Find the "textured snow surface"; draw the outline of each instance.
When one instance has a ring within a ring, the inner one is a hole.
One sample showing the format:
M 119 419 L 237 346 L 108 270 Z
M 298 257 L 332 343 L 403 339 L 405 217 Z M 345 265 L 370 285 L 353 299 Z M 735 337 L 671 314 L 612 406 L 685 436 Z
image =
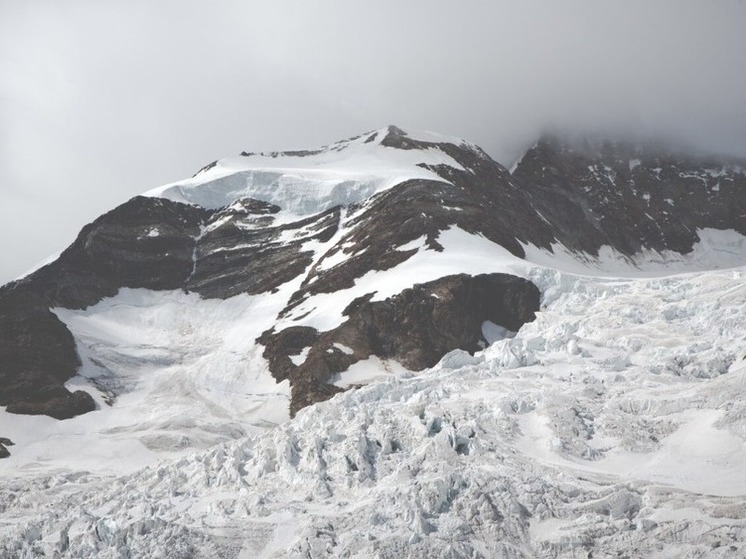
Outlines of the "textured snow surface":
M 7 475 L 0 490 L 0 556 L 17 557 L 327 557 L 746 557 L 746 404 L 742 397 L 746 381 L 746 268 L 649 278 L 597 278 L 529 266 L 525 274 L 543 290 L 543 307 L 536 321 L 474 356 L 458 351 L 445 356 L 437 367 L 416 376 L 405 372 L 306 409 L 280 426 L 121 477 L 66 471 L 45 475 Z

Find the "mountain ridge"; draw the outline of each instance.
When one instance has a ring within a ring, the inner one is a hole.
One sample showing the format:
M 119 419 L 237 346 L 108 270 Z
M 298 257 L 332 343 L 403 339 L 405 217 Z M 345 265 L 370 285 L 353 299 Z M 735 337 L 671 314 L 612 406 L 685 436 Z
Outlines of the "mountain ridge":
M 581 149 L 560 139 L 537 141 L 512 172 L 465 143 L 388 128 L 318 150 L 242 156 L 210 164 L 198 175 L 133 198 L 87 225 L 56 261 L 0 289 L 0 556 L 149 557 L 493 557 L 663 556 L 728 558 L 745 556 L 746 405 L 741 396 L 746 378 L 746 239 L 742 214 L 746 186 L 741 168 L 625 148 Z
M 243 293 L 269 296 L 283 286 L 295 285 L 276 321 L 262 335 L 289 327 L 310 327 L 320 335 L 341 325 L 345 305 L 367 293 L 356 290 L 368 278 L 397 268 L 424 250 L 442 254 L 447 231 L 458 231 L 487 240 L 517 258 L 525 258 L 527 245 L 551 254 L 557 246 L 591 259 L 606 245 L 628 258 L 644 250 L 688 254 L 699 240 L 697 229 L 732 229 L 746 235 L 746 174 L 736 165 L 697 167 L 702 161 L 678 155 L 649 156 L 630 144 L 588 141 L 583 146 L 555 137 L 544 137 L 526 152 L 512 172 L 489 158 L 483 150 L 463 140 L 387 127 L 314 150 L 249 154 L 207 165 L 193 178 L 154 189 L 123 204 L 84 228 L 74 243 L 53 263 L 0 289 L 0 312 L 7 324 L 17 324 L 0 341 L 6 363 L 2 371 L 5 384 L 0 400 L 11 411 L 69 416 L 97 407 L 87 391 L 68 392 L 63 385 L 80 367 L 70 334 L 45 307 L 84 309 L 125 288 L 178 289 L 224 299 Z M 32 298 L 29 308 L 40 308 L 36 323 L 54 334 L 57 345 L 40 342 L 45 339 L 11 300 L 15 297 Z M 35 363 L 27 358 L 41 346 L 66 348 L 58 362 Z M 333 318 L 316 302 L 333 293 L 350 293 Z M 420 277 L 422 283 L 461 272 L 460 267 L 446 264 L 444 271 Z M 375 296 L 378 300 L 398 294 L 396 289 Z M 402 289 L 419 282 L 403 281 Z M 33 341 L 23 346 L 17 337 Z M 491 272 L 508 271 L 497 265 Z

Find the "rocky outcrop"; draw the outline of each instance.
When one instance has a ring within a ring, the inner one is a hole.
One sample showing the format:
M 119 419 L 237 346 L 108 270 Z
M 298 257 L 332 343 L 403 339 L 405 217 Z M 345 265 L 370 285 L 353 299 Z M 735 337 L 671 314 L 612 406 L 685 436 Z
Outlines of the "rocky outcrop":
M 13 446 L 14 443 L 9 439 L 0 436 L 0 459 L 6 458 L 10 456 L 10 453 L 6 446 Z
M 244 199 L 212 215 L 196 244 L 194 270 L 185 285 L 186 290 L 199 292 L 203 297 L 226 298 L 242 293 L 257 294 L 271 291 L 302 274 L 311 264 L 313 253 L 303 248 L 307 243 L 328 241 L 338 230 L 340 219 L 340 208 L 336 207 L 314 216 L 289 223 L 275 225 L 272 216 L 280 210 L 277 206 L 251 199 Z
M 7 406 L 6 411 L 14 413 L 45 414 L 60 419 L 66 418 L 95 409 L 95 403 L 88 393 L 80 391 L 72 393 L 65 388 L 64 383 L 75 375 L 80 364 L 72 334 L 45 303 L 43 297 L 22 288 L 5 289 L 0 298 L 0 382 L 0 405 Z
M 304 219 L 275 225 L 273 216 L 280 208 L 257 200 L 245 199 L 217 212 L 158 198 L 136 197 L 83 228 L 74 243 L 53 263 L 20 280 L 0 289 L 0 403 L 11 413 L 48 415 L 62 420 L 95 409 L 95 403 L 88 393 L 80 391 L 71 393 L 63 384 L 75 375 L 81 363 L 71 334 L 50 308 L 85 308 L 115 294 L 123 287 L 161 290 L 181 288 L 208 297 L 226 298 L 242 293 L 258 294 L 268 292 L 303 273 L 311 263 L 312 252 L 303 249 L 306 243 L 327 242 L 339 229 L 340 207 Z
M 62 253 L 58 260 L 20 281 L 19 284 L 42 297 L 51 306 L 79 309 L 85 308 L 117 293 L 120 288 L 176 289 L 183 286 L 193 271 L 193 254 L 202 226 L 212 212 L 197 207 L 161 199 L 138 196 L 107 213 L 83 228 L 74 243 Z
M 412 139 L 397 127 L 390 127 L 381 144 L 400 149 L 439 149 L 451 157 L 461 168 L 445 165 L 425 167 L 442 177 L 442 181 L 420 179 L 405 181 L 371 199 L 361 208 L 351 207 L 354 218 L 346 224 L 348 231 L 341 239 L 307 275 L 300 289 L 294 295 L 286 312 L 309 296 L 318 293 L 330 293 L 352 286 L 356 280 L 372 270 L 387 270 L 405 261 L 417 251 L 398 250 L 401 246 L 423 237 L 427 248 L 442 251 L 437 239 L 441 231 L 454 227 L 482 236 L 505 248 L 518 257 L 524 257 L 523 242 L 549 249 L 554 238 L 551 227 L 533 208 L 529 194 L 515 183 L 507 170 L 475 146 L 425 142 Z M 341 253 L 346 259 L 336 266 L 326 266 L 325 259 L 338 259 Z
M 292 387 L 291 414 L 304 407 L 332 396 L 340 390 L 328 383 L 332 375 L 346 370 L 355 363 L 373 355 L 385 359 L 393 359 L 409 369 L 418 371 L 435 365 L 443 355 L 455 349 L 474 352 L 485 346 L 482 329 L 484 322 L 489 321 L 515 332 L 524 324 L 533 320 L 539 308 L 540 291 L 528 280 L 504 274 L 489 274 L 474 276 L 461 274 L 418 285 L 383 301 L 371 301 L 373 294 L 354 300 L 344 312 L 348 318 L 341 326 L 321 334 L 310 328 L 296 327 L 277 332 L 266 332 L 258 341 L 266 346 L 264 355 L 268 360 L 273 375 L 280 381 L 289 378 Z M 301 365 L 295 365 L 289 356 L 297 355 L 307 348 L 307 357 Z
M 570 249 L 596 255 L 601 246 L 607 245 L 630 257 L 642 249 L 688 253 L 699 239 L 696 231 L 701 228 L 732 229 L 746 235 L 746 161 L 730 160 L 676 153 L 658 143 L 638 143 L 589 138 L 573 140 L 547 135 L 528 151 L 514 170 L 513 177 L 530 196 L 532 206 L 550 223 L 554 238 Z

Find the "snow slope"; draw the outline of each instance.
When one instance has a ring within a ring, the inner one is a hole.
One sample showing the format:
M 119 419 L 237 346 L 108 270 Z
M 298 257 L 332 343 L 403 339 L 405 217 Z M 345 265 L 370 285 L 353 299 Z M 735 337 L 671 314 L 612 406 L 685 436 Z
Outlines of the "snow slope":
M 652 277 L 706 270 L 726 269 L 741 266 L 746 262 L 746 237 L 733 230 L 721 230 L 710 228 L 696 230 L 700 241 L 695 243 L 691 252 L 685 255 L 674 251 L 661 252 L 645 249 L 632 257 L 624 255 L 608 246 L 603 246 L 597 256 L 574 253 L 559 244 L 554 243 L 552 252 L 539 249 L 532 245 L 523 245 L 526 253 L 526 259 L 534 263 L 573 273 L 606 277 Z

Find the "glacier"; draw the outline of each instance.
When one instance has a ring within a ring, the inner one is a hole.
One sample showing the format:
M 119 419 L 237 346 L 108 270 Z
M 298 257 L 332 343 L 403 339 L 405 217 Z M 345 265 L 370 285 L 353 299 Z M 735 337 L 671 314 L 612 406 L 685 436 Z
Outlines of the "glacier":
M 75 470 L 8 476 L 0 491 L 0 546 L 3 556 L 148 557 L 609 557 L 623 555 L 645 557 L 733 557 L 746 555 L 746 481 L 746 406 L 741 398 L 746 380 L 746 267 L 639 278 L 580 275 L 530 264 L 524 272 L 545 294 L 537 320 L 473 356 L 459 350 L 445 356 L 437 366 L 417 375 L 404 371 L 301 411 L 293 420 L 205 450 L 154 464 L 126 475 Z

